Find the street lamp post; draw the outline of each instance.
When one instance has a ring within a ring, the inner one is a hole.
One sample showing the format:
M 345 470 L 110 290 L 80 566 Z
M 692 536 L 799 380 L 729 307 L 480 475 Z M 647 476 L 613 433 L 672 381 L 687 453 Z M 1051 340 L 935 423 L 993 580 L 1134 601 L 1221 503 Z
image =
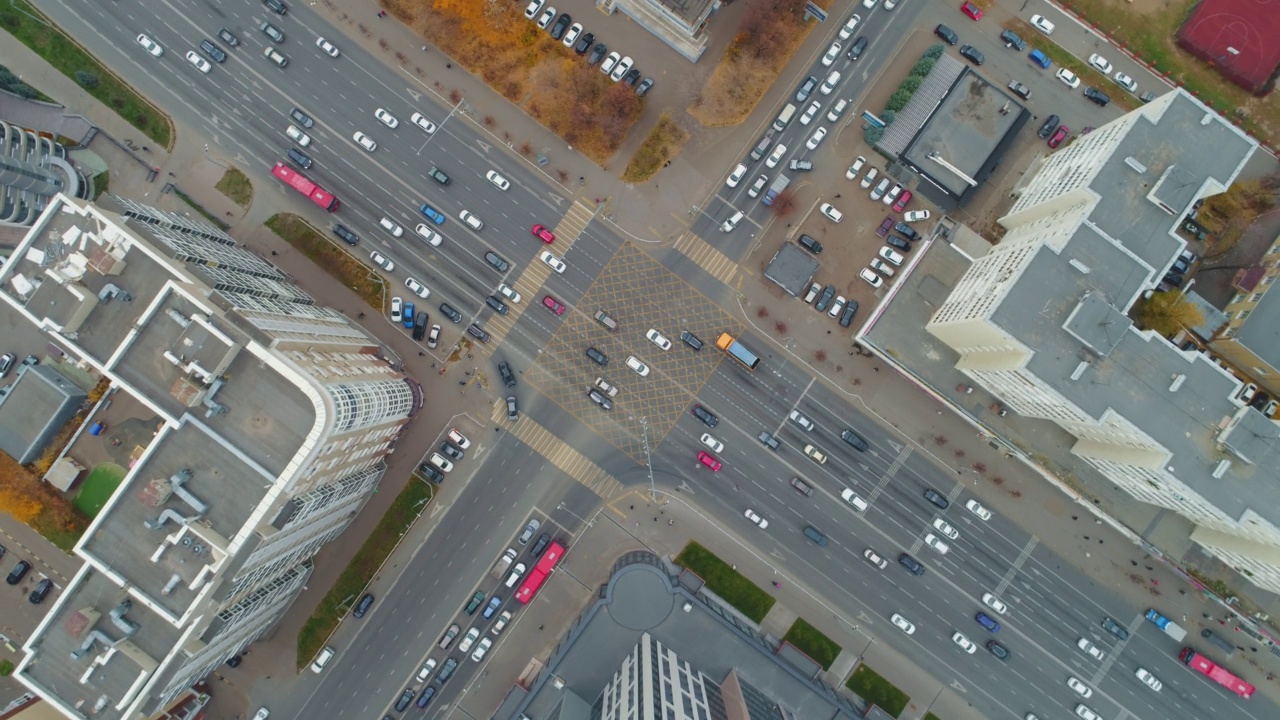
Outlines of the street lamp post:
M 651 486 L 651 500 L 657 503 L 656 484 L 653 472 L 649 445 L 647 439 L 647 416 L 640 419 L 642 430 L 642 441 L 646 457 L 646 464 Z

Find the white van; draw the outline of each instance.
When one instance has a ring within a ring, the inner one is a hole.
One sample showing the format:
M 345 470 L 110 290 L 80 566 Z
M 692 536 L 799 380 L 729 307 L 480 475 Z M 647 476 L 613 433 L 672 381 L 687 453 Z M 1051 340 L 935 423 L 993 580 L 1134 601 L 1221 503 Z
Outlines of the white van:
M 282 68 L 288 65 L 288 59 L 271 47 L 267 47 L 263 55 Z
M 796 111 L 796 106 L 793 104 L 787 104 L 773 124 L 775 130 L 780 132 L 784 130 L 793 117 Z
M 737 211 L 721 225 L 721 231 L 727 233 L 735 229 L 738 223 L 743 219 L 744 215 L 743 211 Z
M 312 663 L 310 667 L 314 673 L 321 673 L 324 668 L 329 661 L 336 653 L 335 649 L 330 646 L 325 646 Z

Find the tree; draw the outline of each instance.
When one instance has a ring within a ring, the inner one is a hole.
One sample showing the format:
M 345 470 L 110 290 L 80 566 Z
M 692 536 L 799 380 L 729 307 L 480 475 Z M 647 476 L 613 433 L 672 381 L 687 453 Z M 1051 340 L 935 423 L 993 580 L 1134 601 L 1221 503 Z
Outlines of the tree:
M 774 216 L 779 218 L 783 218 L 793 213 L 797 207 L 797 201 L 795 191 L 791 189 L 785 189 L 775 197 L 774 201 L 770 208 Z
M 1203 315 L 1195 305 L 1187 301 L 1183 293 L 1175 291 L 1153 292 L 1140 307 L 1138 312 L 1139 322 L 1145 327 L 1166 336 L 1175 335 L 1179 330 L 1197 325 L 1204 321 Z

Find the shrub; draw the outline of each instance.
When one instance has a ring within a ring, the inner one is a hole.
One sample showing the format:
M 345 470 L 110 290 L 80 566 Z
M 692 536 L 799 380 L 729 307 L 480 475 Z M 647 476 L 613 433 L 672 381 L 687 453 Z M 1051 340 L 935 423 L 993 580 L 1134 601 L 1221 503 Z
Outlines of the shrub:
M 913 95 L 919 88 L 923 81 L 923 78 L 913 76 L 903 80 L 899 87 L 899 90 L 904 90 Z
M 864 131 L 864 139 L 867 144 L 873 146 L 883 137 L 884 129 L 879 127 L 871 126 Z
M 911 92 L 899 87 L 891 96 L 886 104 L 886 109 L 894 111 L 903 109 L 907 104 L 912 96 Z
M 921 58 L 909 71 L 908 76 L 915 77 L 924 77 L 930 72 L 936 61 L 928 58 Z
M 886 126 L 891 125 L 896 118 L 896 112 L 892 110 L 886 110 L 879 115 L 880 119 L 884 122 Z
M 75 79 L 81 86 L 87 89 L 92 89 L 98 86 L 98 80 L 97 76 L 90 72 L 83 70 L 77 70 L 75 73 Z
M 923 53 L 923 57 L 935 60 L 941 57 L 946 52 L 946 47 L 941 43 L 936 43 L 929 48 Z

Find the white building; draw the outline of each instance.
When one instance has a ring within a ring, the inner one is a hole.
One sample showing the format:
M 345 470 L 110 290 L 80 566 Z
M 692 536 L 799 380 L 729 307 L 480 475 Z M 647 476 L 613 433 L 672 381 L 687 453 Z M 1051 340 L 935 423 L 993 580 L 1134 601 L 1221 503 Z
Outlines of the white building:
M 321 307 L 276 268 L 210 225 L 109 195 L 97 206 L 58 195 L 0 271 L 0 300 L 12 306 L 66 355 L 66 362 L 110 380 L 114 406 L 139 408 L 133 417 L 155 431 L 135 450 L 125 479 L 74 550 L 84 563 L 25 646 L 17 677 L 69 718 L 133 718 L 150 716 L 168 707 L 210 671 L 269 630 L 284 614 L 310 575 L 312 556 L 343 532 L 378 484 L 394 441 L 423 402 L 419 386 L 383 359 L 377 342 L 333 309 Z M 198 701 L 176 716 L 191 717 Z
M 1008 229 L 1003 241 L 972 265 L 925 329 L 960 354 L 956 367 L 999 398 L 1012 412 L 1053 422 L 1078 438 L 1071 450 L 1136 499 L 1177 512 L 1198 525 L 1193 540 L 1270 592 L 1280 592 L 1280 427 L 1239 399 L 1244 382 L 1204 353 L 1180 350 L 1159 335 L 1134 328 L 1127 313 L 1158 282 L 1186 245 L 1176 230 L 1196 201 L 1226 191 L 1258 145 L 1185 91 L 1177 90 L 1075 140 L 1047 158 L 1001 223 Z

